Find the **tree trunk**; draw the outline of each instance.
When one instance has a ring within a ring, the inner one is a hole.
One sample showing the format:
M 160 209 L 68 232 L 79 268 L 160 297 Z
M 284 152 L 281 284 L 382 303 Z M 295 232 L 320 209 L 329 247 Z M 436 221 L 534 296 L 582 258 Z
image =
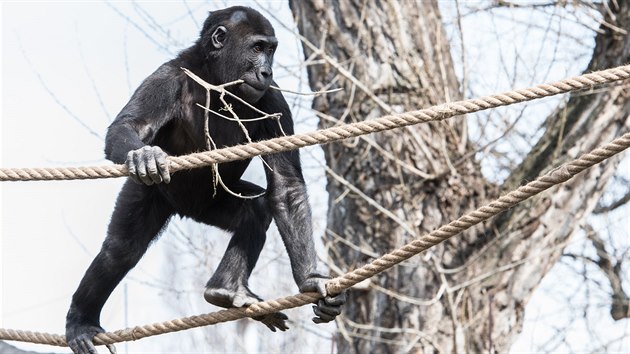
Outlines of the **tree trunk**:
M 572 181 L 512 210 L 508 213 L 440 245 L 374 278 L 364 287 L 352 290 L 339 327 L 339 350 L 344 353 L 451 352 L 506 352 L 521 329 L 525 305 L 542 278 L 558 259 L 567 240 L 594 206 L 620 159 L 614 159 L 582 174 Z M 625 90 L 617 87 L 597 93 L 573 95 L 567 105 L 548 118 L 545 133 L 535 147 L 500 189 L 485 181 L 477 163 L 472 159 L 474 148 L 468 141 L 465 117 L 459 117 L 443 122 L 424 124 L 324 146 L 329 171 L 328 180 L 329 204 L 327 240 L 331 262 L 343 271 L 354 268 L 450 221 L 494 198 L 502 191 L 515 186 L 618 135 L 628 128 L 629 101 Z M 302 0 L 290 2 L 300 32 L 311 44 L 304 44 L 306 59 L 325 59 L 322 64 L 310 62 L 308 72 L 310 85 L 315 91 L 330 86 L 342 87 L 343 91 L 316 98 L 312 106 L 319 114 L 321 127 L 379 117 L 391 111 L 402 112 L 462 98 L 437 2 L 356 0 L 329 2 L 318 0 Z M 617 65 L 630 60 L 628 36 L 619 37 L 603 26 L 588 71 Z M 629 31 L 628 0 L 618 0 L 610 4 L 617 18 L 607 20 Z

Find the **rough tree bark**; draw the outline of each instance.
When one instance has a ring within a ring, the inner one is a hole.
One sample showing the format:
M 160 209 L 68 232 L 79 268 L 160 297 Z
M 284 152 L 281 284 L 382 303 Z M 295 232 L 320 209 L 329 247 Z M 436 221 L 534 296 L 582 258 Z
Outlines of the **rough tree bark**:
M 567 241 L 594 207 L 620 159 L 614 159 L 582 174 L 569 183 L 515 208 L 488 223 L 444 243 L 371 280 L 365 288 L 353 290 L 339 326 L 339 351 L 345 353 L 441 352 L 506 352 L 521 329 L 525 306 L 543 277 L 557 261 Z M 411 127 L 323 147 L 330 172 L 328 179 L 329 206 L 327 239 L 331 261 L 342 270 L 352 269 L 445 223 L 553 167 L 614 138 L 630 127 L 628 88 L 613 87 L 608 90 L 572 95 L 566 104 L 547 119 L 545 133 L 522 163 L 500 188 L 483 179 L 468 140 L 465 117 Z M 311 64 L 308 68 L 310 86 L 315 90 L 330 86 L 344 88 L 342 92 L 315 99 L 313 107 L 319 114 L 321 127 L 374 118 L 391 111 L 400 112 L 460 99 L 461 95 L 437 2 L 357 0 L 326 2 L 319 0 L 290 1 L 300 32 L 312 45 L 304 44 L 306 59 L 325 59 L 323 64 Z M 615 66 L 630 61 L 630 39 L 602 26 L 588 71 Z M 605 20 L 630 32 L 629 0 L 615 0 L 609 4 L 615 17 Z M 348 187 L 346 181 L 356 186 L 363 195 Z

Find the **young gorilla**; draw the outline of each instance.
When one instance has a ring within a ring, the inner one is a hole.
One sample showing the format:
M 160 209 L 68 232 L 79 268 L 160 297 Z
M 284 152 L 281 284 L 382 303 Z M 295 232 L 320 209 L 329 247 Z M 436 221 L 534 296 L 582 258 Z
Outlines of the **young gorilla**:
M 118 197 L 106 238 L 99 253 L 89 267 L 72 299 L 66 322 L 66 338 L 73 352 L 78 354 L 97 353 L 91 339 L 102 330 L 99 319 L 102 307 L 113 290 L 129 270 L 134 267 L 172 215 L 176 214 L 233 232 L 229 245 L 216 271 L 207 283 L 204 297 L 210 303 L 224 307 L 238 307 L 250 305 L 262 300 L 248 288 L 248 279 L 261 252 L 272 217 L 276 222 L 290 259 L 294 279 L 301 292 L 317 291 L 325 297 L 314 307 L 316 324 L 331 321 L 339 314 L 346 299 L 345 293 L 334 296 L 327 294 L 324 284 L 329 278 L 316 272 L 316 256 L 312 236 L 311 215 L 297 150 L 265 156 L 268 189 L 263 196 L 252 199 L 235 197 L 220 187 L 214 190 L 211 168 L 183 171 L 170 175 L 166 156 L 187 154 L 207 149 L 204 128 L 204 110 L 195 104 L 206 102 L 206 90 L 186 75 L 181 68 L 187 68 L 207 82 L 217 85 L 241 79 L 244 83 L 233 86 L 232 92 L 260 110 L 269 113 L 282 113 L 280 121 L 271 119 L 243 122 L 253 140 L 261 140 L 294 133 L 291 112 L 281 93 L 268 87 L 273 84 L 272 63 L 277 43 L 272 26 L 260 13 L 245 7 L 233 7 L 210 13 L 196 43 L 159 68 L 143 82 L 109 128 L 105 148 L 107 158 L 116 163 L 126 163 L 132 177 L 125 183 Z M 263 188 L 240 179 L 250 160 L 220 164 L 218 169 L 221 179 L 230 190 L 246 197 L 263 193 Z M 238 123 L 210 114 L 209 131 L 218 148 L 246 142 L 246 138 Z M 256 318 L 273 330 L 286 330 L 286 314 L 277 313 Z M 232 109 L 241 119 L 254 118 L 261 115 L 235 99 L 225 96 Z M 211 110 L 218 111 L 223 107 L 217 93 L 212 93 Z

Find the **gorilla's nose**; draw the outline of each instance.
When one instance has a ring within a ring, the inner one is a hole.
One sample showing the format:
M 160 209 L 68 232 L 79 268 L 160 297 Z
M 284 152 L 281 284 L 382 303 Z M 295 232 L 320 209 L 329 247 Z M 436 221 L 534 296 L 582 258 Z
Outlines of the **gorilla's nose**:
M 271 79 L 273 73 L 271 68 L 268 68 L 262 67 L 259 72 L 261 81 L 263 80 L 267 80 Z

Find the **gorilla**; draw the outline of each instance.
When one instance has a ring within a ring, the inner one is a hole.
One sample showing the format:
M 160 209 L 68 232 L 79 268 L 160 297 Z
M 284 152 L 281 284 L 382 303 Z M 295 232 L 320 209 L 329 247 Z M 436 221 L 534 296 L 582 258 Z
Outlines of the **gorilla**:
M 175 58 L 162 65 L 141 84 L 107 130 L 105 156 L 115 163 L 126 164 L 130 175 L 119 193 L 102 248 L 87 270 L 73 296 L 66 320 L 66 340 L 75 354 L 97 353 L 92 341 L 95 334 L 105 331 L 100 325 L 100 313 L 109 296 L 128 271 L 136 265 L 151 243 L 159 235 L 174 214 L 226 230 L 233 234 L 217 269 L 207 282 L 204 297 L 208 303 L 227 308 L 248 306 L 263 300 L 249 289 L 248 281 L 265 242 L 267 229 L 274 218 L 290 260 L 293 277 L 300 292 L 319 292 L 323 297 L 314 307 L 314 323 L 330 322 L 340 313 L 347 294 L 327 294 L 325 285 L 329 277 L 317 271 L 310 210 L 298 150 L 263 156 L 268 190 L 240 178 L 251 160 L 219 164 L 217 168 L 202 168 L 170 174 L 167 156 L 187 154 L 209 149 L 205 129 L 212 133 L 213 147 L 220 148 L 294 133 L 291 112 L 281 92 L 269 88 L 274 84 L 272 66 L 278 42 L 270 22 L 258 12 L 250 8 L 237 6 L 211 12 L 205 21 L 198 40 Z M 228 86 L 227 90 L 244 101 L 214 92 L 210 93 L 210 112 L 196 105 L 205 105 L 207 91 L 181 69 L 186 68 L 210 84 L 219 85 L 240 80 L 238 84 Z M 255 318 L 273 331 L 286 329 L 287 316 L 281 312 Z M 240 122 L 220 117 L 221 110 L 228 110 L 241 118 Z M 280 113 L 279 119 L 257 119 L 261 112 Z M 224 188 L 217 188 L 213 181 L 219 175 Z

